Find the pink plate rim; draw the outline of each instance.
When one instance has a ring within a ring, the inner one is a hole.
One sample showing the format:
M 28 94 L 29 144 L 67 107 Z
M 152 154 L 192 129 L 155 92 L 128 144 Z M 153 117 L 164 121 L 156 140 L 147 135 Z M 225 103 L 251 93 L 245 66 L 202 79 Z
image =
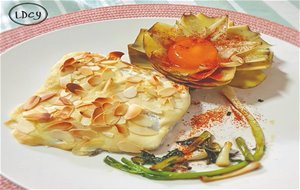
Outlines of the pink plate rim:
M 83 10 L 54 17 L 48 19 L 38 25 L 22 26 L 0 33 L 1 44 L 0 53 L 4 52 L 10 48 L 20 43 L 42 34 L 72 26 L 93 22 L 118 19 L 131 18 L 159 17 L 174 18 L 178 18 L 184 13 L 190 13 L 201 12 L 209 16 L 217 16 L 226 15 L 237 24 L 248 24 L 251 30 L 269 35 L 280 39 L 290 43 L 300 48 L 300 32 L 291 28 L 261 18 L 237 12 L 215 8 L 212 8 L 200 6 L 187 5 L 171 4 L 132 4 L 130 5 L 122 5 L 103 7 L 93 9 Z M 1 181 L 0 189 L 23 189 L 0 175 L 0 183 Z
M 201 12 L 210 16 L 228 15 L 236 24 L 245 24 L 250 26 L 251 30 L 269 35 L 286 41 L 296 46 L 300 47 L 300 32 L 296 30 L 261 18 L 237 12 L 215 8 L 211 8 L 200 6 L 168 4 L 141 4 L 139 5 L 133 4 L 131 5 L 122 5 L 103 7 L 93 9 L 83 10 L 50 18 L 38 25 L 22 26 L 0 33 L 1 44 L 0 53 L 24 41 L 45 33 L 59 29 L 81 24 L 100 21 L 127 18 L 161 17 L 178 18 L 184 13 L 195 12 Z

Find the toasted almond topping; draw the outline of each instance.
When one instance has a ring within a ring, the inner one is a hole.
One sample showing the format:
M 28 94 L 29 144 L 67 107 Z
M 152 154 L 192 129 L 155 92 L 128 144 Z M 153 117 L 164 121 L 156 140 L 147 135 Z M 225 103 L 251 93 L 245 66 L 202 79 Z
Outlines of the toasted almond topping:
M 73 125 L 71 124 L 73 123 L 62 121 L 64 122 L 59 122 L 52 124 L 45 128 L 45 130 L 49 130 L 58 129 L 66 131 L 71 129 Z
M 62 97 L 66 97 L 66 96 L 70 95 L 70 92 L 66 92 L 65 90 L 61 90 L 60 93 L 61 98 Z
M 77 95 L 83 92 L 84 90 L 80 85 L 73 83 L 68 83 L 66 86 L 67 89 L 71 92 Z
M 121 117 L 119 121 L 116 123 L 121 125 L 126 124 L 126 119 L 123 117 Z
M 118 133 L 125 135 L 128 134 L 128 130 L 126 126 L 127 125 L 121 124 L 115 124 L 116 130 L 117 128 Z
M 103 105 L 105 103 L 109 103 L 113 101 L 111 98 L 98 97 L 100 98 L 96 98 L 92 103 L 96 106 L 99 107 Z
M 52 92 L 45 94 L 41 95 L 41 99 L 40 102 L 42 102 L 48 100 L 57 95 L 57 93 L 53 92 Z
M 114 137 L 114 134 L 110 132 L 102 132 L 103 135 L 107 137 L 112 138 Z
M 84 102 L 81 100 L 76 100 L 73 102 L 74 106 L 78 106 L 82 104 Z
M 24 133 L 27 134 L 35 130 L 34 124 L 32 122 L 22 118 L 21 117 L 18 121 L 18 122 L 15 128 Z
M 134 98 L 137 94 L 137 90 L 135 86 L 132 86 L 128 88 L 123 91 L 123 95 L 127 98 Z
M 70 106 L 65 106 L 63 109 L 54 113 L 54 117 L 60 118 L 62 119 L 66 119 L 70 118 L 71 115 L 74 110 L 74 108 Z
M 129 77 L 126 79 L 128 83 L 129 82 L 134 83 L 138 83 L 142 81 L 142 78 L 138 76 L 133 76 Z
M 92 120 L 92 124 L 96 127 L 110 127 L 106 124 L 105 119 L 103 114 L 101 114 L 97 116 Z
M 154 97 L 157 97 L 157 91 L 153 88 L 148 88 L 144 90 L 150 95 Z
M 136 125 L 133 126 L 129 124 L 129 128 L 128 128 L 130 132 L 138 135 L 145 136 L 150 136 L 157 135 L 158 133 L 157 131 L 150 129 L 146 127 L 143 127 Z
M 131 142 L 127 140 L 121 140 L 123 141 L 119 141 L 117 145 L 120 150 L 126 152 L 135 153 L 139 153 L 142 149 L 142 148 L 134 143 Z
M 65 105 L 73 105 L 72 102 L 68 99 L 64 97 L 59 97 L 59 100 Z
M 116 109 L 114 113 L 114 115 L 118 116 L 122 116 L 125 115 L 128 109 L 128 105 L 124 104 L 120 104 Z
M 109 59 L 117 59 L 121 58 L 124 54 L 123 52 L 115 51 L 114 52 L 110 52 L 108 56 Z
M 82 67 L 77 70 L 82 74 L 82 75 L 87 76 L 93 75 L 93 71 L 89 68 L 85 67 Z
M 94 111 L 95 110 L 95 106 L 92 104 L 85 104 L 87 105 L 83 105 L 77 108 L 80 112 L 81 115 L 88 118 L 91 118 Z
M 75 67 L 70 65 L 71 66 L 65 66 L 61 68 L 61 72 L 63 72 L 65 74 L 69 74 L 75 71 L 76 68 Z
M 152 84 L 154 86 L 155 86 L 159 85 L 159 81 L 157 77 L 156 76 L 152 76 L 149 81 L 151 85 Z
M 94 108 L 96 109 L 94 110 L 92 115 L 92 119 L 96 119 L 99 115 L 102 115 L 104 111 L 102 107 L 96 107 L 98 108 Z
M 81 122 L 81 124 L 85 126 L 89 126 L 91 123 L 91 119 L 86 117 L 82 117 Z
M 103 81 L 108 80 L 114 77 L 115 74 L 111 69 L 107 68 L 101 73 L 102 80 L 105 80 Z
M 27 111 L 28 110 L 32 109 L 38 105 L 41 100 L 41 97 L 37 96 L 33 96 L 31 97 L 27 100 L 23 106 L 23 110 Z
M 49 107 L 44 107 L 44 108 L 47 112 L 51 114 L 55 112 L 56 110 L 57 112 L 56 106 L 51 106 Z
M 63 131 L 55 129 L 50 131 L 46 133 L 44 134 L 46 134 L 54 139 L 58 140 L 58 142 L 53 142 L 56 143 L 61 143 L 61 141 L 66 142 L 68 144 L 74 143 L 75 139 L 74 138 L 70 133 L 66 131 Z
M 60 77 L 60 86 L 64 88 L 65 88 L 68 83 L 71 83 L 72 79 L 71 80 L 71 75 L 65 75 L 67 76 Z
M 93 77 L 89 78 L 87 82 L 92 86 L 96 86 L 100 84 L 102 81 L 102 77 L 99 75 L 94 75 L 96 76 L 91 76 Z
M 50 114 L 48 113 L 30 113 L 25 115 L 23 112 L 23 117 L 28 120 L 31 121 L 46 122 L 50 121 L 52 118 Z
M 110 86 L 112 86 L 113 82 L 113 79 L 112 78 L 108 79 L 108 80 L 105 85 L 102 91 L 105 92 L 107 91 Z
M 124 115 L 125 119 L 129 120 L 134 118 L 138 116 L 143 110 L 140 106 L 134 104 L 130 104 L 132 105 L 129 105 L 127 113 Z
M 96 71 L 100 70 L 100 67 L 99 66 L 91 66 L 89 67 L 92 71 Z
M 176 88 L 172 87 L 168 87 L 170 88 L 165 88 L 159 91 L 158 94 L 159 96 L 163 97 L 167 97 L 172 95 L 176 93 L 177 92 Z
M 73 136 L 77 138 L 81 138 L 86 137 L 89 139 L 91 139 L 97 136 L 97 132 L 93 130 L 89 129 L 71 129 L 70 132 L 72 135 Z
M 72 57 L 64 61 L 63 65 L 64 67 L 67 66 L 71 65 L 77 61 Z
M 115 125 L 117 123 L 120 118 L 120 116 L 116 116 L 111 113 L 111 112 L 107 113 L 102 114 L 104 115 L 104 118 L 106 125 L 110 125 L 108 126 Z
M 153 122 L 150 118 L 150 117 L 144 114 L 140 114 L 140 115 L 131 120 L 131 122 L 132 122 L 138 125 L 145 127 L 151 127 L 153 124 Z

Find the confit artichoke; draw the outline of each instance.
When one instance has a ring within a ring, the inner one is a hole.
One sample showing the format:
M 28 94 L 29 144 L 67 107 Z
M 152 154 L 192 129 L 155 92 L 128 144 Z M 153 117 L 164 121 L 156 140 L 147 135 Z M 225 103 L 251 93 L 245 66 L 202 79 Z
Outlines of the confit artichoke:
M 215 17 L 208 17 L 201 13 L 199 14 L 185 14 L 178 20 L 174 26 L 158 22 L 149 29 L 141 29 L 134 43 L 128 45 L 128 49 L 131 63 L 142 67 L 153 68 L 175 82 L 180 83 L 193 88 L 208 88 L 226 85 L 242 88 L 249 88 L 254 87 L 261 83 L 266 77 L 263 70 L 271 66 L 273 55 L 269 48 L 269 44 L 262 40 L 259 33 L 252 32 L 247 25 L 241 25 L 235 26 L 233 22 L 227 16 Z

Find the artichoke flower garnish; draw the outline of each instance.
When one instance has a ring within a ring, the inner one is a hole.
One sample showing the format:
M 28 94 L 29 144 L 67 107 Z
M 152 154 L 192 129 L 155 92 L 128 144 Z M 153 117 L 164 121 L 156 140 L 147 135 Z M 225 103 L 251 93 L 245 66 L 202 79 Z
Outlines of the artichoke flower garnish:
M 175 82 L 180 83 L 193 88 L 207 88 L 228 85 L 240 88 L 250 88 L 259 85 L 266 77 L 264 70 L 271 66 L 273 55 L 269 48 L 269 44 L 262 40 L 259 33 L 252 32 L 247 25 L 235 25 L 227 16 L 215 17 L 208 17 L 201 13 L 199 14 L 185 14 L 178 20 L 174 26 L 158 22 L 149 29 L 141 29 L 134 43 L 128 45 L 128 49 L 131 63 L 146 68 L 153 68 Z

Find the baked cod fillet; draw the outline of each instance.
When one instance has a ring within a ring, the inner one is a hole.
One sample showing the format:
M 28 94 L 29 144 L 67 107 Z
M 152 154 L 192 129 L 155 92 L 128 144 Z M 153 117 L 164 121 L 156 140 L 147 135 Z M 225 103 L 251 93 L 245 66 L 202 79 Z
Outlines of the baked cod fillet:
M 140 68 L 121 61 L 120 57 L 124 54 L 120 52 L 112 52 L 106 57 L 96 54 L 85 52 L 67 54 L 53 67 L 48 78 L 40 89 L 22 105 L 16 108 L 11 115 L 11 119 L 5 123 L 12 128 L 12 133 L 19 142 L 28 145 L 44 145 L 72 151 L 76 155 L 89 155 L 94 154 L 101 150 L 105 150 L 113 152 L 130 152 L 134 153 L 144 150 L 152 150 L 158 147 L 171 128 L 186 112 L 190 104 L 190 96 L 188 90 L 185 86 L 179 85 L 167 79 L 157 72 Z

